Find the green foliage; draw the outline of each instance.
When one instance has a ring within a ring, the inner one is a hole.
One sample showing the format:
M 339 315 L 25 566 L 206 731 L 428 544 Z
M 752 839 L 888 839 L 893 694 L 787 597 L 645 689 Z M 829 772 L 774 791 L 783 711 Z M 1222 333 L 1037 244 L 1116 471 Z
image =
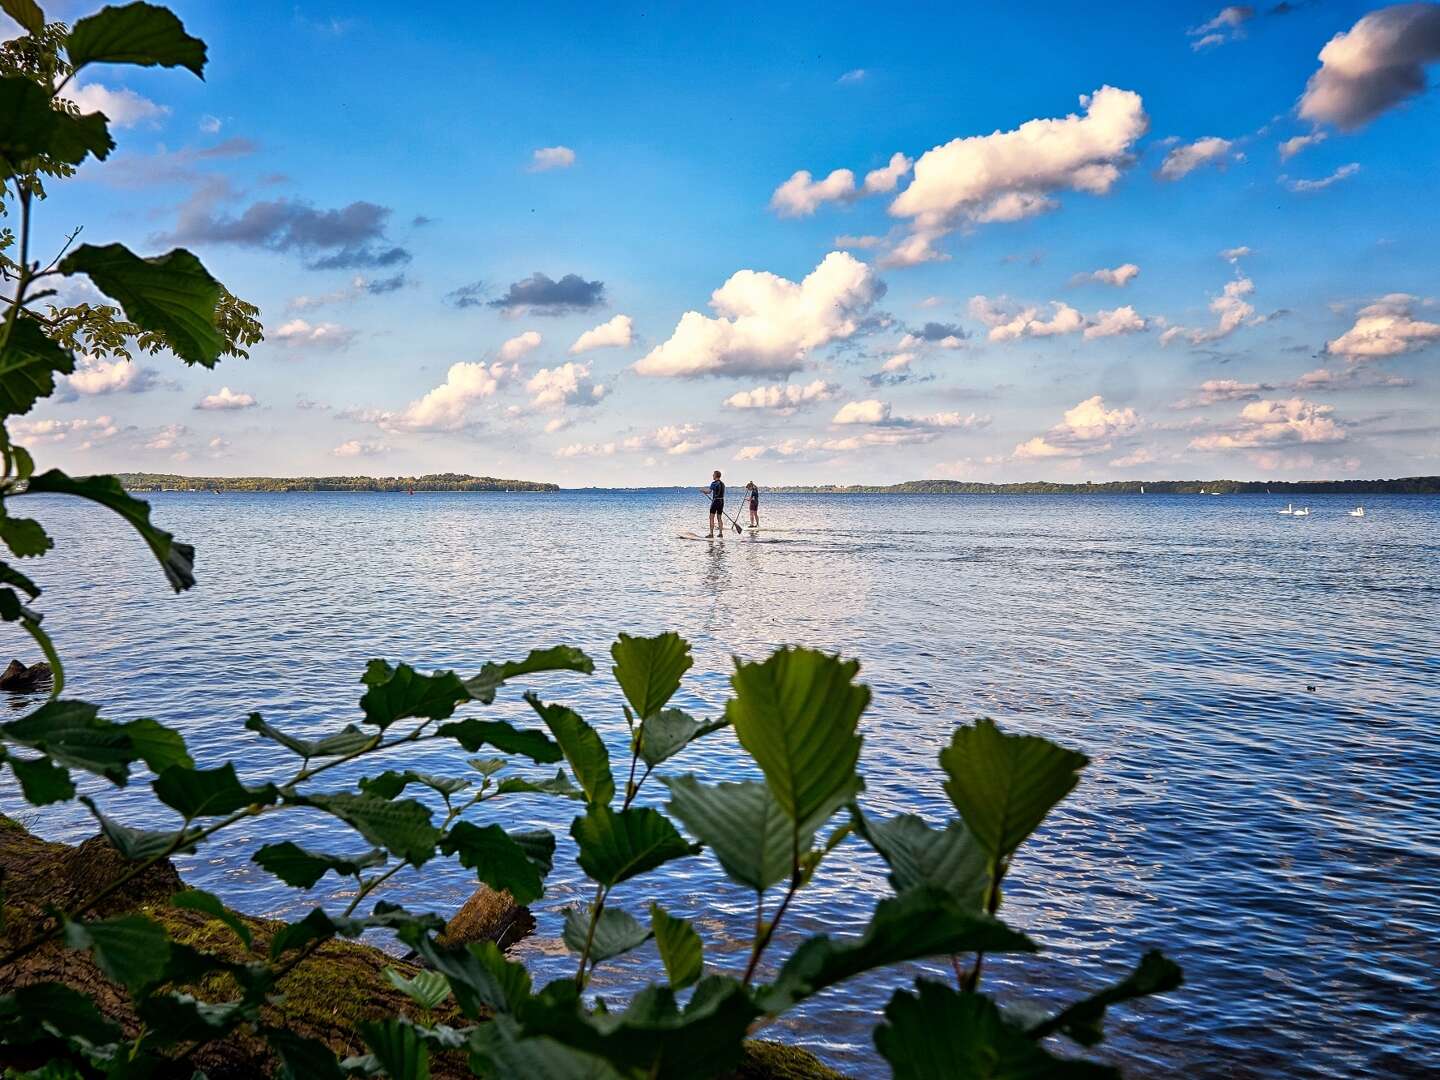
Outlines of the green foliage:
M 141 2 L 135 2 L 122 7 L 108 7 L 97 14 L 77 21 L 68 38 L 67 47 L 71 64 L 76 71 L 91 63 L 116 63 L 149 66 L 185 67 L 201 78 L 206 61 L 206 47 L 204 42 L 187 34 L 178 18 L 169 9 Z
M 635 715 L 643 721 L 662 710 L 678 689 L 683 675 L 693 664 L 688 645 L 679 635 L 672 632 L 649 638 L 632 637 L 621 632 L 611 650 L 615 663 L 613 674 Z
M 527 694 L 525 699 L 540 716 L 558 743 L 589 803 L 596 805 L 608 804 L 614 798 L 615 786 L 607 748 L 594 729 L 572 710 L 561 706 L 545 704 L 535 694 Z
M 252 860 L 289 885 L 304 889 L 312 888 L 326 873 L 332 872 L 342 877 L 357 876 L 363 871 L 384 864 L 387 859 L 385 852 L 375 849 L 357 856 L 338 856 L 314 852 L 292 842 L 264 845 L 253 854 Z
M 528 904 L 543 895 L 543 872 L 548 872 L 554 846 L 554 836 L 548 833 L 543 834 L 548 840 L 548 851 L 542 851 L 541 861 L 532 860 L 525 847 L 498 825 L 477 826 L 463 820 L 454 825 L 439 843 L 440 854 L 457 855 L 461 865 L 476 871 L 479 880 L 497 890 L 508 890 L 517 903 Z
M 563 939 L 567 947 L 578 955 L 588 955 L 590 960 L 597 963 L 633 950 L 648 941 L 652 933 L 632 916 L 619 908 L 605 907 L 595 917 L 592 909 L 572 908 L 565 909 Z
M 669 915 L 661 906 L 653 902 L 650 907 L 652 931 L 671 987 L 678 991 L 686 988 L 698 981 L 703 972 L 703 943 L 690 921 Z
M 617 812 L 604 805 L 596 805 L 572 822 L 571 833 L 580 849 L 577 860 L 589 877 L 604 886 L 612 886 L 644 873 L 668 861 L 697 853 L 700 847 L 688 843 L 662 814 L 650 808 L 633 807 Z
M 37 320 L 27 315 L 17 317 L 0 354 L 0 417 L 26 413 L 39 400 L 52 394 L 55 389 L 55 376 L 73 373 L 75 364 L 73 355 L 51 340 Z
M 975 842 L 963 822 L 953 822 L 943 830 L 934 830 L 916 815 L 902 814 L 888 820 L 870 822 L 856 806 L 853 816 L 859 832 L 882 856 L 891 869 L 890 882 L 897 892 L 928 886 L 938 888 L 955 898 L 964 909 L 981 910 L 988 882 L 988 866 L 985 853 Z

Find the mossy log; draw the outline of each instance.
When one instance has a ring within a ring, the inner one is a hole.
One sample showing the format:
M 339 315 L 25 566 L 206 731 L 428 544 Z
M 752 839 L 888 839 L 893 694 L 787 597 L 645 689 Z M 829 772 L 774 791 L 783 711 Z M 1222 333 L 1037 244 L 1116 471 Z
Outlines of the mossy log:
M 326 943 L 280 981 L 281 998 L 261 1012 L 266 1023 L 327 1044 L 340 1057 L 367 1052 L 356 1028 L 360 1022 L 404 1014 L 432 1023 L 461 1023 L 464 1019 L 448 1004 L 421 1018 L 414 1003 L 386 980 L 386 967 L 412 978 L 420 968 L 371 945 L 339 940 Z M 124 872 L 126 864 L 101 836 L 75 846 L 39 839 L 19 823 L 0 814 L 0 878 L 4 899 L 0 946 L 8 949 L 28 938 L 50 909 L 65 910 L 84 900 Z M 254 935 L 249 951 L 225 925 L 203 913 L 171 907 L 170 898 L 187 887 L 169 860 L 157 863 L 91 910 L 92 918 L 136 911 L 164 925 L 174 940 L 234 961 L 265 959 L 271 938 L 285 923 L 236 913 Z M 99 1009 L 133 1038 L 140 1028 L 125 990 L 102 974 L 87 954 L 53 941 L 0 972 L 0 993 L 37 982 L 58 981 L 90 995 Z M 264 1041 L 246 1030 L 200 1048 L 177 1075 L 188 1079 L 198 1067 L 212 1080 L 241 1080 L 274 1075 L 276 1064 Z M 453 941 L 492 938 L 507 946 L 534 928 L 530 914 L 503 895 L 481 890 L 448 923 L 445 936 Z M 843 1080 L 807 1051 L 757 1039 L 746 1044 L 746 1062 L 735 1075 L 740 1080 Z M 438 1080 L 471 1076 L 462 1053 L 432 1054 L 431 1073 Z M 235 990 L 223 977 L 193 990 L 207 1000 L 226 1000 Z M 33 1067 L 37 1064 L 0 1046 L 0 1066 Z

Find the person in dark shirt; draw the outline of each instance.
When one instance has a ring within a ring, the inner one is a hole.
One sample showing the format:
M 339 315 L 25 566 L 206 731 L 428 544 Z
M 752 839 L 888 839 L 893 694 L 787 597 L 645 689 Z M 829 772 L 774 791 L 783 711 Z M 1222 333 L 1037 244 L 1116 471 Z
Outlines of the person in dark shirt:
M 752 480 L 746 484 L 747 502 L 749 513 L 749 525 L 753 528 L 758 528 L 760 524 L 758 514 L 759 495 L 758 488 Z
M 718 532 L 723 539 L 724 533 L 724 507 L 725 485 L 722 480 L 720 471 L 715 469 L 712 481 L 708 487 L 700 490 L 711 497 L 708 522 L 709 531 L 706 535 L 712 537 Z

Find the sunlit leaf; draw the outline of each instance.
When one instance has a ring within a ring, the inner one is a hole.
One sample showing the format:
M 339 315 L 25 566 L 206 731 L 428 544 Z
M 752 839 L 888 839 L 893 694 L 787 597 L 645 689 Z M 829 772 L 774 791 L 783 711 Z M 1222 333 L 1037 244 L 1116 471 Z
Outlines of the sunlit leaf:
M 615 786 L 607 749 L 595 730 L 576 713 L 565 707 L 542 702 L 536 695 L 527 693 L 525 699 L 545 723 L 559 744 L 576 779 L 591 804 L 608 804 L 614 796 Z
M 391 985 L 405 994 L 423 1010 L 430 1011 L 438 1007 L 449 997 L 451 992 L 449 983 L 443 974 L 433 971 L 421 970 L 412 978 L 407 978 L 390 966 L 384 969 L 384 975 Z
M 640 755 L 647 765 L 654 767 L 674 756 L 696 739 L 712 732 L 729 726 L 728 718 L 702 724 L 680 709 L 664 709 L 644 719 L 641 729 Z
M 352 724 L 333 734 L 317 740 L 309 740 L 293 736 L 271 725 L 257 713 L 251 713 L 244 727 L 284 746 L 304 758 L 342 756 L 356 752 L 377 741 L 379 737 L 377 733 L 364 731 Z
M 601 962 L 637 948 L 651 937 L 650 931 L 629 914 L 618 908 L 607 906 L 601 912 L 590 941 L 589 959 L 593 963 Z M 565 909 L 562 938 L 569 949 L 578 955 L 584 952 L 590 932 L 591 916 L 589 908 L 570 907 Z
M 887 820 L 869 820 L 856 806 L 852 812 L 858 831 L 881 855 L 890 867 L 890 882 L 897 892 L 924 885 L 936 886 L 952 896 L 964 907 L 980 911 L 989 880 L 988 859 L 962 822 L 956 821 L 943 830 L 932 829 L 917 815 L 903 814 Z
M 671 988 L 681 990 L 697 982 L 703 973 L 703 943 L 688 920 L 669 915 L 657 903 L 650 904 L 651 927 Z
M 180 733 L 148 717 L 118 725 L 132 742 L 133 750 L 157 776 L 172 765 L 191 767 L 194 763 Z
M 466 687 L 473 699 L 487 705 L 493 703 L 498 688 L 511 679 L 530 674 L 561 671 L 569 671 L 591 674 L 594 669 L 593 660 L 578 648 L 567 646 L 557 646 L 546 649 L 532 650 L 524 660 L 485 664 L 477 675 L 466 681 Z
M 90 63 L 116 63 L 149 66 L 184 67 L 202 78 L 206 59 L 206 47 L 204 42 L 187 34 L 181 22 L 169 9 L 142 2 L 134 2 L 121 7 L 106 7 L 96 14 L 76 20 L 65 43 L 71 66 L 77 70 Z
M 612 671 L 627 700 L 637 716 L 643 720 L 652 716 L 664 708 L 679 687 L 684 674 L 693 664 L 689 643 L 672 631 L 653 637 L 633 637 L 622 632 L 610 649 L 615 663 Z
M 312 794 L 294 797 L 297 803 L 324 810 L 355 828 L 367 841 L 418 867 L 433 857 L 440 832 L 431 823 L 431 810 L 415 800 L 392 801 L 373 796 L 341 792 L 330 794 Z
M 355 876 L 363 870 L 385 864 L 386 853 L 378 849 L 353 856 L 339 856 L 315 852 L 287 841 L 263 846 L 252 855 L 252 860 L 289 885 L 305 889 L 311 888 L 329 871 L 343 877 Z
M 399 1018 L 391 1018 L 380 1022 L 361 1021 L 357 1026 L 384 1073 L 391 1080 L 430 1080 L 429 1050 L 413 1025 Z
M 563 770 L 558 770 L 554 778 L 537 781 L 521 777 L 507 777 L 499 782 L 495 790 L 496 794 L 527 793 L 543 794 L 584 801 L 586 797 L 585 792 L 574 785 Z
M 429 935 L 410 930 L 402 930 L 399 937 L 414 948 L 427 965 L 447 978 L 462 1012 L 468 1017 L 477 1018 L 485 1012 L 505 1013 L 519 1010 L 530 999 L 531 979 L 523 965 L 506 959 L 498 947 L 491 941 L 476 942 L 460 948 L 449 948 L 439 945 Z
M 70 948 L 89 950 L 98 967 L 109 977 L 134 992 L 159 980 L 165 971 L 171 942 L 163 926 L 141 915 L 125 915 L 112 918 L 83 922 L 65 920 L 64 941 Z
M 359 781 L 359 786 L 364 792 L 388 799 L 392 799 L 411 784 L 427 787 L 443 795 L 452 795 L 469 787 L 471 783 L 468 779 L 444 777 L 408 770 L 402 771 L 388 770 L 378 776 L 363 778 Z
M 100 718 L 96 706 L 78 700 L 52 700 L 45 703 L 25 717 L 0 726 L 0 733 L 6 741 L 47 754 L 61 765 L 98 774 L 118 784 L 124 784 L 129 774 L 129 764 L 139 758 L 138 751 L 123 727 Z
M 700 848 L 685 841 L 671 822 L 656 810 L 646 807 L 633 807 L 617 813 L 604 805 L 590 806 L 585 816 L 574 819 L 570 831 L 579 846 L 578 861 L 590 879 L 611 887 L 673 859 L 698 853 Z

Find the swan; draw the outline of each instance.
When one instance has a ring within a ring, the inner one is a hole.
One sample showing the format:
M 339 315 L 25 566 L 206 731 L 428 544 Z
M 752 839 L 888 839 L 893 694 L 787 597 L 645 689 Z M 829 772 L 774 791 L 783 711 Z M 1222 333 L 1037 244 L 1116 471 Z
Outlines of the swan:
M 1362 505 L 1357 507 L 1347 512 L 1348 516 L 1357 517 L 1361 517 L 1365 516 L 1365 511 Z
M 1287 507 L 1276 512 L 1282 515 L 1292 515 L 1297 512 L 1293 509 L 1293 504 L 1287 504 Z
M 1297 509 L 1293 511 L 1294 516 L 1308 516 L 1311 514 L 1311 510 L 1307 507 L 1305 508 Z

